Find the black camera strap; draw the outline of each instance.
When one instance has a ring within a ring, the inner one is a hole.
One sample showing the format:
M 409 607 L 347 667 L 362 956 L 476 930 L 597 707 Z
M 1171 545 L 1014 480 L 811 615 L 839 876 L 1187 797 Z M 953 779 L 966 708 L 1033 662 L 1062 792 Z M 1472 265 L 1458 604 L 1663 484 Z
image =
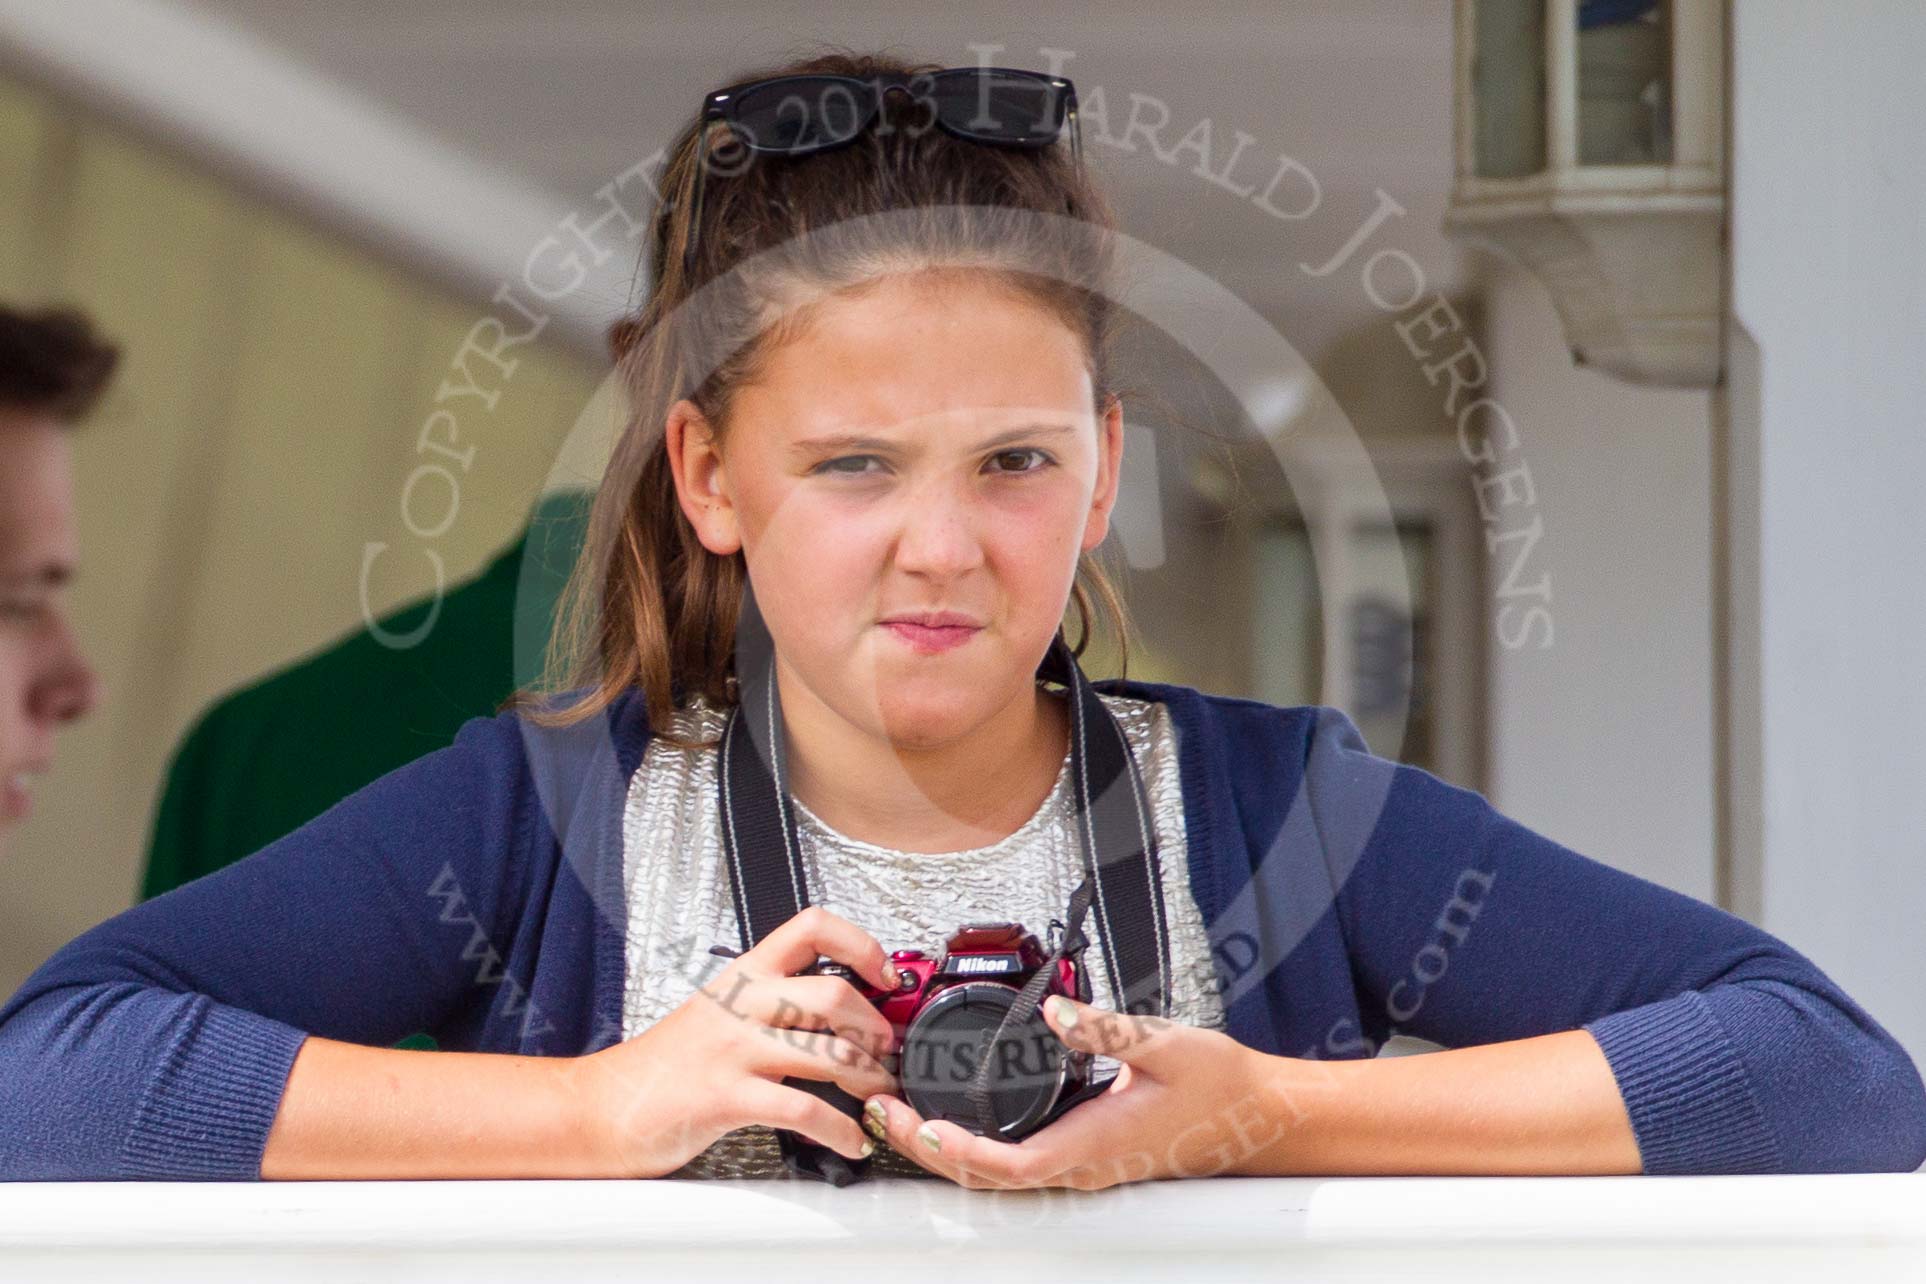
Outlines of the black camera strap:
M 1057 959 L 1078 957 L 1091 940 L 1081 930 L 1085 912 L 1094 905 L 1100 924 L 1095 943 L 1102 948 L 1112 982 L 1115 1012 L 1168 1016 L 1171 969 L 1158 848 L 1147 795 L 1122 727 L 1094 691 L 1059 629 L 1036 675 L 1067 690 L 1071 715 L 1070 772 L 1075 795 L 1074 819 L 1085 875 L 1071 898 L 1064 932 L 1047 967 L 1038 969 L 995 1033 L 1028 1020 L 1042 999 Z M 746 951 L 809 904 L 809 890 L 787 780 L 787 765 L 772 646 L 751 594 L 745 592 L 736 655 L 738 702 L 724 725 L 719 762 L 721 830 L 742 946 Z M 968 1094 L 987 1135 L 996 1135 L 988 1097 L 989 1056 L 981 1059 Z M 820 1159 L 836 1161 L 827 1173 L 792 1152 L 793 1134 L 779 1131 L 790 1166 L 841 1185 L 839 1166 L 851 1162 L 820 1146 Z

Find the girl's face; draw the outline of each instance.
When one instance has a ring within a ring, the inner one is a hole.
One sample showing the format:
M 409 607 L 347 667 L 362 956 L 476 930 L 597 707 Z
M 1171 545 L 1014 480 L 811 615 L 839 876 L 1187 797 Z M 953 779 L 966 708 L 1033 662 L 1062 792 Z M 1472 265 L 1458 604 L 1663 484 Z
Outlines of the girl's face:
M 951 741 L 1033 694 L 1034 673 L 1063 618 L 1079 556 L 1103 541 L 1115 499 L 1122 445 L 1121 409 L 1115 402 L 1099 417 L 1080 339 L 1044 310 L 981 279 L 901 274 L 823 301 L 799 336 L 768 355 L 764 375 L 737 394 L 726 445 L 719 456 L 700 412 L 683 400 L 669 412 L 667 443 L 682 505 L 707 549 L 724 556 L 742 548 L 755 596 L 774 642 L 785 698 L 814 698 L 857 725 L 905 746 L 930 747 Z M 952 613 L 973 627 L 933 632 L 890 625 L 890 619 Z

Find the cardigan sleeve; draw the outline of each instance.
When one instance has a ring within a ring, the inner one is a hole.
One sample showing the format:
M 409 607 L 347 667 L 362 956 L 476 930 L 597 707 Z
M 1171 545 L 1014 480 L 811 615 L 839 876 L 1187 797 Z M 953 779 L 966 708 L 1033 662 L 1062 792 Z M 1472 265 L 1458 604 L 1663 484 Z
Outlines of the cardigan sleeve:
M 510 716 L 466 722 L 452 744 L 381 777 L 305 825 L 247 857 L 115 915 L 60 948 L 0 1010 L 0 1180 L 254 1180 L 295 1057 L 308 1034 L 382 1047 L 445 1020 L 476 983 L 476 963 L 438 920 L 452 893 L 459 893 L 475 923 L 497 933 L 517 919 L 524 891 L 530 784 L 521 739 Z
M 1761 928 L 1714 906 L 1581 855 L 1504 816 L 1479 794 L 1370 753 L 1352 721 L 1339 710 L 1320 706 L 1306 747 L 1305 790 L 1336 892 L 1336 911 L 1367 1022 L 1451 1047 L 1492 1043 L 1582 1028 L 1596 1039 L 1618 1083 L 1647 1174 L 1912 1171 L 1926 1161 L 1926 1087 L 1909 1055 L 1881 1025 L 1805 956 Z

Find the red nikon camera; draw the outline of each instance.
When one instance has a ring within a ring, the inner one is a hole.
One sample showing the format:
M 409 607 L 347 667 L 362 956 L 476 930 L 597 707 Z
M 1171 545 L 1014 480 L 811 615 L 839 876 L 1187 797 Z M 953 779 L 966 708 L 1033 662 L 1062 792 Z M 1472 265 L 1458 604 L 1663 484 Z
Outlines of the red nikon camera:
M 896 950 L 890 956 L 901 976 L 897 990 L 877 989 L 840 962 L 821 960 L 799 974 L 842 975 L 891 1022 L 892 1042 L 882 1064 L 898 1073 L 905 1100 L 927 1119 L 946 1119 L 978 1135 L 990 1135 L 968 1095 L 970 1082 L 987 1055 L 992 1064 L 987 1079 L 989 1108 L 1000 1140 L 1016 1141 L 1046 1125 L 1072 1105 L 1108 1085 L 1090 1083 L 1091 1054 L 1066 1047 L 1044 1021 L 1040 1001 L 1055 993 L 1088 1003 L 1091 991 L 1087 974 L 1074 956 L 1054 960 L 1032 932 L 1011 921 L 962 924 L 934 960 L 918 949 Z M 995 1036 L 1026 983 L 1045 967 L 1052 971 L 1035 1011 Z M 855 1116 L 863 1104 L 831 1082 L 790 1077 L 784 1083 L 807 1090 Z

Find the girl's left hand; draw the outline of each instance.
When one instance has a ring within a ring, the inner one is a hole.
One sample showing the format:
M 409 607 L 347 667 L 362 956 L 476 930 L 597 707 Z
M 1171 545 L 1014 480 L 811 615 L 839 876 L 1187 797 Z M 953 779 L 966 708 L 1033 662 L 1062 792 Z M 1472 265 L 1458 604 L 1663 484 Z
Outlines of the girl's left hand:
M 1046 1021 L 1067 1046 L 1116 1059 L 1122 1066 L 1107 1090 L 1072 1107 L 1050 1125 L 1013 1143 L 979 1136 L 948 1120 L 925 1121 L 908 1103 L 891 1094 L 871 1097 L 864 1127 L 928 1170 L 974 1190 L 1059 1186 L 1091 1191 L 1135 1180 L 1236 1174 L 1256 1154 L 1277 1141 L 1289 1113 L 1283 1098 L 1272 1089 L 1266 1062 L 1277 1061 L 1218 1032 L 1154 1017 L 1130 1017 L 1056 996 L 1042 1005 Z M 1067 1025 L 1059 1016 L 1066 1008 L 1075 1020 Z M 879 1104 L 885 1116 L 879 1128 L 874 1111 Z

